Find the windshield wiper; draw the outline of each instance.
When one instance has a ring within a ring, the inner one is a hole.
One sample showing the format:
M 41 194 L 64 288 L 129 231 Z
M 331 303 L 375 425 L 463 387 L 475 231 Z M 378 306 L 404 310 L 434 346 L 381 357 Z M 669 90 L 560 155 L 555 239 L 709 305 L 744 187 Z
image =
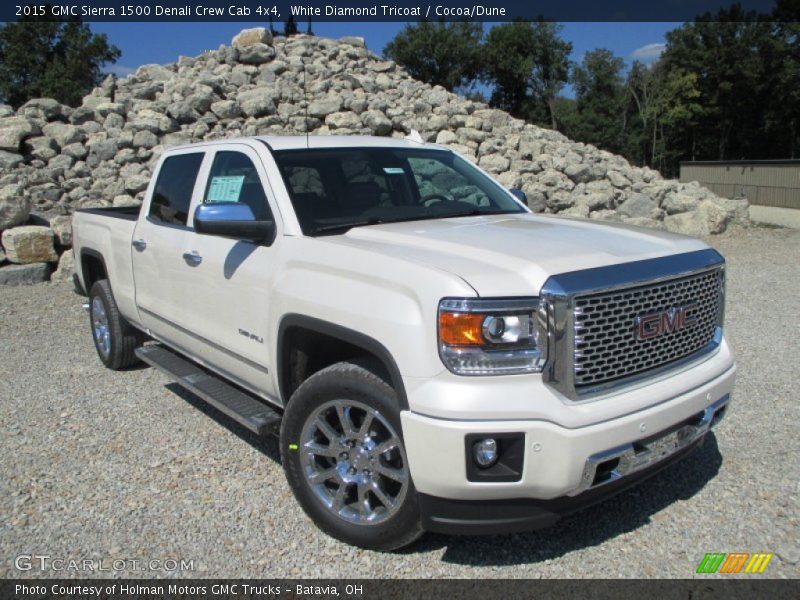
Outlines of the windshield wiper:
M 514 214 L 522 211 L 498 210 L 483 210 L 477 208 L 466 211 L 437 214 L 427 214 L 396 218 L 370 217 L 372 218 L 343 223 L 318 226 L 314 230 L 314 234 L 327 233 L 339 231 L 346 232 L 351 228 L 382 224 L 424 220 L 433 220 L 443 218 L 448 218 L 483 215 Z
M 403 217 L 390 218 L 384 217 L 373 217 L 366 219 L 344 223 L 319 226 L 313 230 L 315 234 L 342 230 L 346 231 L 352 228 L 373 225 L 425 220 L 430 220 L 440 218 L 440 215 L 422 214 L 424 215 L 418 215 Z
M 344 223 L 325 225 L 315 227 L 314 232 L 315 234 L 329 232 L 337 231 L 341 230 L 345 232 L 351 228 L 385 223 L 389 221 L 376 217 L 372 217 L 372 218 Z
M 505 210 L 504 209 L 498 210 L 482 210 L 478 208 L 457 212 L 440 214 L 435 216 L 435 218 L 451 218 L 471 216 L 488 215 L 511 214 L 515 214 L 521 211 Z

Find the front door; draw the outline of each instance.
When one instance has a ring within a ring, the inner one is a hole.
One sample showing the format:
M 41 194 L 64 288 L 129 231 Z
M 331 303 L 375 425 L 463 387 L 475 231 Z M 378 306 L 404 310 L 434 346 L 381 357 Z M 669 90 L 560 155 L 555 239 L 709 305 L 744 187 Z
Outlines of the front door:
M 270 340 L 276 333 L 269 330 L 268 305 L 275 273 L 276 255 L 280 250 L 281 224 L 277 221 L 278 235 L 270 246 L 260 243 L 197 233 L 192 229 L 185 239 L 183 253 L 189 257 L 181 282 L 186 314 L 201 336 L 202 352 L 200 358 L 243 386 L 267 397 L 277 397 L 268 366 L 270 362 Z M 258 220 L 275 219 L 274 203 L 263 166 L 256 152 L 246 145 L 232 143 L 214 147 L 213 153 L 209 156 L 210 168 L 201 189 L 199 202 L 239 202 L 249 205 Z

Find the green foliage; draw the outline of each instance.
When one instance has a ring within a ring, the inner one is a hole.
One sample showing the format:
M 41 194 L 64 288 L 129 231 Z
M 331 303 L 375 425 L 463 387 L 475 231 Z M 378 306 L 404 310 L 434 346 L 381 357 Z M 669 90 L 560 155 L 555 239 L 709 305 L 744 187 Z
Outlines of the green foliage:
M 493 85 L 491 104 L 533 122 L 556 126 L 554 104 L 558 94 L 568 80 L 569 56 L 573 46 L 559 37 L 561 26 L 551 22 L 530 22 L 516 21 L 495 26 L 488 33 L 485 45 L 484 79 Z
M 283 35 L 288 38 L 289 37 L 294 36 L 298 34 L 298 28 L 293 15 L 290 15 L 288 19 L 284 25 Z
M 49 22 L 33 17 L 24 17 L 19 21 L 0 25 L 0 99 L 17 108 L 31 98 L 49 97 L 72 106 L 78 105 L 84 95 L 100 82 L 102 77 L 101 68 L 104 64 L 115 62 L 120 55 L 120 50 L 109 43 L 105 34 L 93 34 L 87 25 L 74 18 L 65 21 Z
M 598 49 L 585 54 L 581 63 L 573 68 L 571 80 L 576 96 L 575 108 L 576 116 L 567 133 L 576 139 L 593 144 L 618 154 L 623 150 L 626 131 L 626 114 L 624 107 L 626 96 L 625 84 L 622 74 L 625 62 L 605 49 Z
M 494 25 L 483 39 L 481 29 L 464 24 L 424 23 L 408 27 L 387 46 L 386 53 L 408 69 L 414 77 L 451 89 L 471 87 L 478 79 L 490 86 L 490 104 L 529 121 L 561 130 L 571 137 L 623 155 L 636 164 L 652 166 L 668 176 L 676 176 L 681 160 L 796 158 L 800 153 L 800 0 L 778 0 L 771 19 L 734 5 L 713 15 L 706 14 L 667 33 L 664 54 L 651 66 L 635 61 L 626 72 L 623 60 L 602 49 L 588 52 L 578 65 L 570 65 L 571 44 L 561 39 L 559 24 L 519 21 Z M 573 87 L 575 99 L 559 96 L 567 80 Z
M 384 54 L 406 68 L 413 77 L 434 85 L 440 85 L 450 91 L 460 88 L 469 88 L 475 82 L 481 71 L 481 43 L 483 36 L 483 29 L 481 23 L 453 22 L 439 22 L 433 23 L 425 21 L 408 25 L 388 43 L 384 50 Z

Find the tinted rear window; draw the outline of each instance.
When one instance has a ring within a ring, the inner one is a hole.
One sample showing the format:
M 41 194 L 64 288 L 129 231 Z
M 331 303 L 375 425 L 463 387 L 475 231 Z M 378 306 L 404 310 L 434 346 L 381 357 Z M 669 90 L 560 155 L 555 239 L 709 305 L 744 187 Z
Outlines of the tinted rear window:
M 192 153 L 172 156 L 166 159 L 162 164 L 154 190 L 149 215 L 154 220 L 177 225 L 186 225 L 193 191 L 199 169 L 203 159 L 203 153 Z

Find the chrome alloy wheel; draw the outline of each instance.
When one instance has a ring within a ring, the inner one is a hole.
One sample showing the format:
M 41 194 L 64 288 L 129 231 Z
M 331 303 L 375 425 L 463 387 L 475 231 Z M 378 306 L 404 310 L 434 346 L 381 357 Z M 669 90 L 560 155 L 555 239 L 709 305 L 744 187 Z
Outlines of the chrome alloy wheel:
M 110 355 L 111 347 L 111 334 L 107 315 L 104 304 L 99 296 L 95 296 L 92 301 L 91 308 L 91 318 L 93 334 L 96 345 L 103 357 L 106 358 Z
M 369 525 L 382 522 L 393 516 L 401 507 L 409 486 L 409 476 L 405 452 L 400 438 L 390 423 L 375 409 L 354 400 L 333 400 L 322 405 L 307 420 L 303 428 L 298 449 L 305 478 L 317 498 L 335 515 L 349 522 L 361 525 Z

